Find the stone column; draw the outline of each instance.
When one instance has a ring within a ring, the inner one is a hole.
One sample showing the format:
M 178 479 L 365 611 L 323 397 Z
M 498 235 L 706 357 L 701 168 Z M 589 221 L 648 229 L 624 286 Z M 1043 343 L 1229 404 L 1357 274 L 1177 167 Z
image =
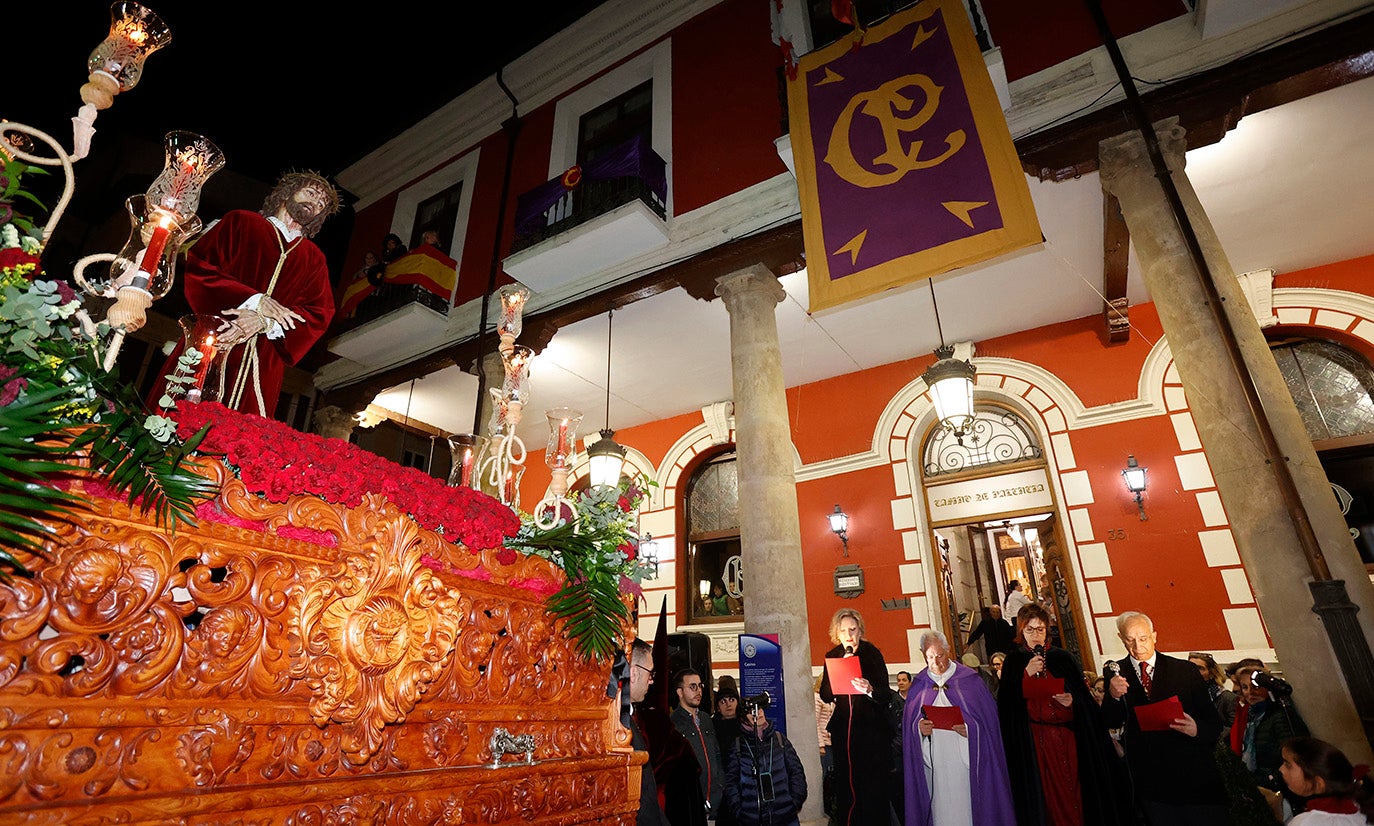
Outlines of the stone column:
M 329 405 L 317 409 L 313 416 L 313 422 L 316 433 L 327 438 L 336 438 L 345 441 L 349 441 L 355 424 L 353 413 L 335 405 Z
M 499 351 L 493 351 L 484 354 L 480 364 L 474 364 L 474 372 L 479 369 L 484 379 L 477 413 L 478 419 L 473 424 L 473 433 L 490 437 L 490 422 L 494 405 L 489 390 L 494 389 L 499 391 L 503 385 L 505 377 L 504 365 Z
M 745 631 L 752 634 L 777 633 L 781 642 L 788 736 L 805 765 L 809 795 L 800 817 L 804 823 L 824 821 L 807 610 L 801 595 L 805 594 L 792 444 L 786 405 L 775 309 L 786 293 L 768 268 L 757 265 L 718 278 L 716 292 L 723 298 L 730 320 L 742 563 L 752 585 L 746 596 Z
M 1314 577 L 1246 403 L 1240 379 L 1235 375 L 1192 259 L 1153 167 L 1142 136 L 1135 131 L 1106 140 L 1099 146 L 1102 187 L 1119 199 L 1151 296 L 1155 304 L 1215 480 L 1231 521 L 1231 529 L 1284 674 L 1296 687 L 1295 701 L 1315 735 L 1339 745 L 1354 762 L 1368 761 L 1372 752 L 1323 623 L 1312 611 Z M 1374 638 L 1374 593 L 1313 447 L 1270 350 L 1208 218 L 1184 171 L 1185 132 L 1173 117 L 1156 125 L 1161 147 L 1221 297 L 1227 317 L 1282 452 L 1286 459 L 1333 578 L 1344 581 L 1366 639 Z M 1159 630 L 1164 648 L 1177 629 L 1165 628 Z

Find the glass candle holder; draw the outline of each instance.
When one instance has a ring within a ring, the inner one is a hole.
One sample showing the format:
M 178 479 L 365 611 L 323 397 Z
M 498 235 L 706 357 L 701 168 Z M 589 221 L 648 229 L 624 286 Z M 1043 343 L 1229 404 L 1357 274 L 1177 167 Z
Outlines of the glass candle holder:
M 177 320 L 182 332 L 182 354 L 195 350 L 202 356 L 189 375 L 190 383 L 184 386 L 185 397 L 189 402 L 216 401 L 221 397 L 221 378 L 228 350 L 218 345 L 219 332 L 229 323 L 224 317 L 217 315 L 186 315 Z
M 171 31 L 156 13 L 135 2 L 116 2 L 111 5 L 111 24 L 109 34 L 88 56 L 87 71 L 94 76 L 105 76 L 113 80 L 121 93 L 135 87 L 139 81 L 146 57 L 171 42 Z
M 182 221 L 196 213 L 205 181 L 225 165 L 225 156 L 215 144 L 200 135 L 184 131 L 174 131 L 164 135 L 165 164 L 163 170 L 150 186 L 146 194 L 148 204 L 153 208 L 169 211 Z
M 482 436 L 467 433 L 453 435 L 447 439 L 452 455 L 452 465 L 447 485 L 480 489 L 480 485 L 478 469 L 481 464 L 488 445 L 488 439 Z
M 201 220 L 193 215 L 184 220 L 165 210 L 150 207 L 145 195 L 135 195 L 127 199 L 125 204 L 131 224 L 130 236 L 124 247 L 110 263 L 107 278 L 86 281 L 81 285 L 93 294 L 114 298 L 120 289 L 133 288 L 146 293 L 154 300 L 164 297 L 173 285 L 175 258 L 181 245 L 201 231 Z
M 498 332 L 501 338 L 504 350 L 508 348 L 521 333 L 523 321 L 523 311 L 530 294 L 528 289 L 517 284 L 511 284 L 500 289 L 499 294 L 501 304 L 500 315 L 498 322 Z
M 583 416 L 582 412 L 569 407 L 558 407 L 545 411 L 550 430 L 546 453 L 546 463 L 550 468 L 566 470 L 571 467 L 577 435 L 577 430 Z
M 514 509 L 519 509 L 519 488 L 520 482 L 526 469 L 524 465 L 511 465 L 505 471 L 504 478 L 500 487 L 499 496 L 502 503 Z
M 503 385 L 503 395 L 507 405 L 507 418 L 509 419 L 517 405 L 522 408 L 529 400 L 530 390 L 530 363 L 533 357 L 533 352 L 530 348 L 518 345 L 512 347 L 509 352 L 502 352 L 502 358 L 505 371 L 505 377 Z

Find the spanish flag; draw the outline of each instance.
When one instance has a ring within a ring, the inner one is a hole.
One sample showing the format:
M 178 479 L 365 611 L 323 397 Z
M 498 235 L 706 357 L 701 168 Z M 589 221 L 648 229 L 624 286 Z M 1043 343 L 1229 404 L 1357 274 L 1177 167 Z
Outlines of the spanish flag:
M 386 282 L 392 284 L 412 284 L 421 286 L 439 296 L 447 302 L 451 298 L 456 282 L 456 260 L 449 257 L 433 246 L 425 244 L 387 265 L 385 276 Z
M 339 310 L 337 315 L 340 319 L 352 317 L 359 304 L 376 289 L 367 278 L 365 272 L 359 271 L 352 282 L 346 285 L 342 293 Z
M 456 281 L 456 261 L 430 245 L 422 245 L 415 250 L 387 265 L 383 279 L 386 284 L 412 284 L 420 286 L 440 297 L 446 302 L 450 300 Z M 340 301 L 339 317 L 344 318 L 352 317 L 361 303 L 376 289 L 365 276 L 360 274 L 344 288 Z

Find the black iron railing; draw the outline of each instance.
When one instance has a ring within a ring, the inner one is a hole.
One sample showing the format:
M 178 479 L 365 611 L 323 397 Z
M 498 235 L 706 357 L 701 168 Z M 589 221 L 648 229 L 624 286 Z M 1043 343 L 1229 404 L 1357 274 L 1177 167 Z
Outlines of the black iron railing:
M 360 302 L 353 316 L 349 318 L 336 320 L 335 325 L 336 334 L 351 330 L 411 304 L 418 304 L 446 316 L 449 310 L 449 304 L 446 299 L 421 286 L 413 284 L 382 284 Z

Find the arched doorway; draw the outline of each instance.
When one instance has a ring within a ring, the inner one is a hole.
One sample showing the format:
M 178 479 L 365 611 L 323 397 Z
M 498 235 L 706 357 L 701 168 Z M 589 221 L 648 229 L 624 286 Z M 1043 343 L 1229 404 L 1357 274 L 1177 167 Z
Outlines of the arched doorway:
M 1075 576 L 1069 560 L 1047 462 L 1036 430 L 1012 408 L 990 401 L 977 404 L 975 423 L 960 437 L 934 423 L 921 442 L 920 467 L 940 603 L 939 619 L 960 656 L 967 650 L 970 631 L 996 607 L 1004 604 L 1012 579 L 1020 583 L 1027 596 L 1044 606 L 1053 619 L 1053 641 L 1073 653 L 1087 670 L 1095 666 L 1081 610 Z M 976 651 L 985 662 L 987 652 Z

